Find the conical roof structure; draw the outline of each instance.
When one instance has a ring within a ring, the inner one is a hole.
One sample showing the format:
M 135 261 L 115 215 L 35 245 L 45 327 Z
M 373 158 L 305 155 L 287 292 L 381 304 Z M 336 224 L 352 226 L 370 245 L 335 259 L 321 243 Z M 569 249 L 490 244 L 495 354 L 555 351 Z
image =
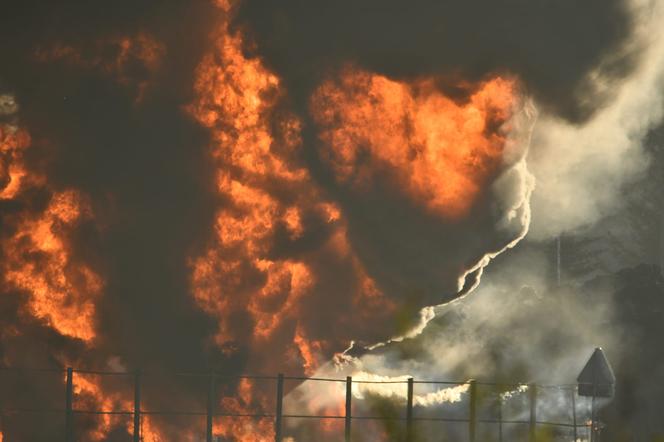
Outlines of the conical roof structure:
M 577 378 L 578 384 L 578 393 L 580 396 L 611 397 L 614 395 L 614 387 L 616 379 L 612 369 L 602 349 L 598 347 L 593 353 Z

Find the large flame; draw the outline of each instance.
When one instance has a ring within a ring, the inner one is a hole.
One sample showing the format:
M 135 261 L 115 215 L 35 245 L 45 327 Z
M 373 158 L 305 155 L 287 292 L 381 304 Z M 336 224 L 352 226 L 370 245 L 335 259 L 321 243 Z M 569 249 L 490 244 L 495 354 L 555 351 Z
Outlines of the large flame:
M 466 102 L 458 104 L 438 91 L 433 80 L 424 80 L 408 83 L 391 80 L 383 76 L 349 68 L 342 72 L 339 79 L 327 81 L 318 88 L 311 101 L 311 107 L 315 120 L 321 128 L 320 137 L 325 144 L 322 154 L 332 167 L 340 182 L 349 182 L 360 190 L 367 185 L 379 174 L 388 174 L 412 197 L 431 210 L 444 216 L 458 218 L 465 216 L 479 193 L 502 163 L 505 132 L 500 128 L 509 120 L 515 101 L 515 83 L 511 80 L 497 77 L 482 83 Z
M 16 232 L 8 243 L 3 245 L 7 255 L 4 265 L 4 277 L 7 284 L 30 294 L 28 305 L 31 314 L 45 322 L 63 335 L 90 341 L 95 337 L 95 301 L 100 294 L 103 285 L 100 277 L 89 267 L 80 263 L 75 265 L 71 262 L 67 235 L 70 230 L 84 215 L 85 210 L 79 194 L 73 191 L 54 193 L 46 210 L 35 217 L 27 217 L 20 222 Z
M 248 370 L 283 369 L 312 375 L 340 343 L 314 337 L 304 321 L 308 314 L 304 307 L 315 298 L 322 279 L 312 254 L 286 254 L 274 251 L 277 241 L 297 242 L 310 234 L 306 219 L 314 218 L 327 225 L 328 238 L 315 253 L 347 262 L 342 271 L 351 272 L 356 289 L 337 313 L 370 323 L 392 316 L 396 308 L 366 271 L 347 237 L 347 223 L 339 205 L 327 199 L 302 160 L 301 120 L 282 105 L 287 94 L 280 79 L 257 59 L 243 54 L 241 34 L 231 32 L 227 21 L 220 26 L 214 50 L 205 57 L 198 69 L 196 84 L 197 99 L 190 107 L 190 112 L 213 135 L 210 156 L 218 167 L 216 189 L 223 202 L 217 213 L 212 241 L 202 253 L 191 259 L 193 294 L 201 308 L 218 319 L 219 327 L 215 342 L 229 354 L 247 345 L 256 363 L 249 363 Z M 499 173 L 516 94 L 516 82 L 498 76 L 478 85 L 467 101 L 458 103 L 441 94 L 432 79 L 403 83 L 355 69 L 345 69 L 340 76 L 322 83 L 311 97 L 310 108 L 322 142 L 321 154 L 341 183 L 348 183 L 360 192 L 377 177 L 386 177 L 410 199 L 436 215 L 456 219 L 466 215 L 489 182 Z M 225 406 L 236 413 L 263 412 L 272 402 L 245 380 L 238 387 L 239 398 L 223 400 Z M 225 436 L 244 441 L 264 441 L 270 425 L 225 420 L 218 428 Z M 251 332 L 247 334 L 236 318 L 248 318 Z M 230 2 L 219 2 L 226 14 L 233 14 Z M 340 411 L 334 407 L 325 411 L 336 415 Z
M 69 190 L 55 192 L 48 190 L 51 194 L 49 202 L 45 208 L 35 212 L 27 210 L 18 212 L 10 218 L 13 228 L 11 237 L 4 239 L 2 245 L 4 258 L 0 268 L 5 288 L 28 294 L 25 313 L 33 316 L 63 335 L 90 342 L 95 336 L 95 301 L 99 298 L 103 285 L 101 277 L 86 264 L 73 262 L 71 256 L 71 233 L 81 220 L 92 216 L 80 192 Z M 7 171 L 3 186 L 0 190 L 0 199 L 21 201 L 29 185 L 48 188 L 45 179 L 27 168 L 23 160 L 23 152 L 30 147 L 30 137 L 26 131 L 13 124 L 0 125 L 0 152 Z
M 199 68 L 196 86 L 199 99 L 191 108 L 192 114 L 204 125 L 209 127 L 214 138 L 211 154 L 219 166 L 217 190 L 227 203 L 217 213 L 214 241 L 202 255 L 192 260 L 192 284 L 195 297 L 203 309 L 219 318 L 219 331 L 217 343 L 231 350 L 238 337 L 229 325 L 233 316 L 249 313 L 253 326 L 252 339 L 259 345 L 267 345 L 277 329 L 292 323 L 291 341 L 302 362 L 299 369 L 313 370 L 317 364 L 315 354 L 324 344 L 306 339 L 306 331 L 298 325 L 298 319 L 306 313 L 301 311 L 303 298 L 310 297 L 318 279 L 310 267 L 301 257 L 274 257 L 274 242 L 284 233 L 292 242 L 303 238 L 307 234 L 303 221 L 304 216 L 317 218 L 344 236 L 340 210 L 334 203 L 325 200 L 298 156 L 301 145 L 299 133 L 301 123 L 294 115 L 277 109 L 285 93 L 278 78 L 264 67 L 258 59 L 247 58 L 242 52 L 242 41 L 240 35 L 230 33 L 227 23 L 220 28 L 215 50 L 204 59 Z M 329 245 L 337 254 L 348 254 L 347 250 L 339 249 L 334 238 Z M 378 291 L 372 286 L 371 296 L 378 297 Z M 247 277 L 257 282 L 248 285 Z M 227 12 L 231 6 L 221 3 Z

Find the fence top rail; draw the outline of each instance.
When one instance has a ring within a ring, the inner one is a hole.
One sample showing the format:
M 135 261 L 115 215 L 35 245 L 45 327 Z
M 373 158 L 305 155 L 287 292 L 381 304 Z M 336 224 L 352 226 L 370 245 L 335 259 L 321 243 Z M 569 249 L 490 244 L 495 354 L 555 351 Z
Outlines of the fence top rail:
M 5 371 L 28 372 L 34 372 L 43 373 L 47 372 L 52 373 L 66 373 L 66 368 L 35 368 L 15 366 L 15 367 L 4 366 L 0 366 L 0 371 Z
M 343 378 L 308 376 L 267 375 L 259 374 L 231 374 L 216 370 L 202 371 L 172 371 L 166 370 L 162 371 L 124 370 L 104 370 L 82 369 L 72 369 L 73 374 L 108 376 L 134 376 L 138 373 L 145 377 L 171 375 L 185 377 L 199 377 L 236 380 L 244 379 L 257 380 L 277 380 L 281 377 L 286 380 L 333 382 L 345 383 L 349 380 Z M 410 381 L 415 384 L 446 385 L 455 386 L 467 385 L 471 383 L 480 386 L 489 386 L 507 388 L 514 388 L 534 386 L 543 389 L 574 389 L 578 386 L 593 385 L 586 383 L 552 384 L 541 384 L 529 382 L 492 382 L 477 380 L 467 380 L 459 381 L 428 379 L 424 380 L 409 378 L 397 380 L 384 380 L 358 379 L 350 378 L 354 384 L 406 384 Z M 55 368 L 41 368 L 0 366 L 0 372 L 35 373 L 67 373 L 69 367 Z M 606 386 L 603 384 L 594 384 L 598 387 Z

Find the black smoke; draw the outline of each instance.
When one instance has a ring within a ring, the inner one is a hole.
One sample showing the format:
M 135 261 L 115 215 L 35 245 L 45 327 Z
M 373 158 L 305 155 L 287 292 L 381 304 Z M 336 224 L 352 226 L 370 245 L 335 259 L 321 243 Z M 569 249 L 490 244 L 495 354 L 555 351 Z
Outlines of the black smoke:
M 126 1 L 106 3 L 80 1 L 64 2 L 23 1 L 3 4 L 0 25 L 0 75 L 4 92 L 12 94 L 19 105 L 18 123 L 30 133 L 33 142 L 26 152 L 27 168 L 48 177 L 48 189 L 27 190 L 20 200 L 0 202 L 0 223 L 3 239 L 12 235 L 11 217 L 20 212 L 37 213 L 47 205 L 50 192 L 74 188 L 89 198 L 96 219 L 84 223 L 74 234 L 74 261 L 88 262 L 106 280 L 102 300 L 96 305 L 98 339 L 92 352 L 81 343 L 61 336 L 21 312 L 23 294 L 4 290 L 0 297 L 0 323 L 3 330 L 18 329 L 22 335 L 2 334 L 0 356 L 4 365 L 57 368 L 62 359 L 73 361 L 81 368 L 108 369 L 111 358 L 121 360 L 124 368 L 171 372 L 190 368 L 203 369 L 222 366 L 235 371 L 241 364 L 229 360 L 207 343 L 217 326 L 195 306 L 189 290 L 189 271 L 186 260 L 194 248 L 206 240 L 214 209 L 211 172 L 207 160 L 207 133 L 188 117 L 184 107 L 192 101 L 195 69 L 209 44 L 219 11 L 206 1 L 188 2 Z M 56 375 L 48 388 L 37 385 L 35 378 L 20 372 L 8 382 L 15 388 L 3 389 L 2 405 L 8 407 L 32 404 L 44 408 L 63 408 L 62 375 Z M 98 44 L 138 35 L 148 35 L 164 48 L 158 69 L 146 69 L 140 59 L 129 60 L 120 72 L 102 68 L 118 59 L 120 49 L 112 44 Z M 5 441 L 48 441 L 62 432 L 61 418 L 38 417 L 43 426 L 30 425 L 30 416 L 10 415 L 4 418 Z M 177 397 L 201 407 L 205 400 L 205 390 L 195 393 L 186 383 L 167 377 L 162 380 L 171 388 L 145 396 L 153 408 Z M 57 45 L 75 48 L 84 63 L 65 59 L 39 60 L 39 51 L 48 51 Z M 113 389 L 126 389 L 131 398 L 131 381 Z M 78 429 L 87 427 L 82 417 Z
M 631 71 L 637 49 L 629 46 L 633 25 L 628 3 L 624 0 L 559 1 L 491 0 L 414 1 L 382 0 L 357 1 L 247 0 L 241 6 L 236 24 L 254 38 L 248 50 L 262 55 L 280 75 L 287 79 L 293 91 L 306 91 L 321 76 L 347 62 L 396 78 L 430 76 L 439 77 L 444 91 L 464 95 L 466 83 L 483 79 L 490 74 L 509 73 L 517 76 L 541 105 L 571 121 L 580 122 L 586 119 L 610 97 L 610 87 L 601 91 L 594 86 L 589 76 L 598 72 L 610 83 L 618 81 Z

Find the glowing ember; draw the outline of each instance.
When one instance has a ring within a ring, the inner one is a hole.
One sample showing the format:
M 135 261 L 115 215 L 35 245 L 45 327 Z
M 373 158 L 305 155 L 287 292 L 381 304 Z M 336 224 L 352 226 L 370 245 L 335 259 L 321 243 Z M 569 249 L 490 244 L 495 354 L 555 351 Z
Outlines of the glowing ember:
M 448 217 L 457 218 L 465 216 L 487 181 L 501 166 L 505 136 L 500 128 L 509 118 L 515 102 L 513 82 L 499 77 L 481 84 L 466 103 L 459 104 L 444 96 L 436 89 L 433 81 L 418 81 L 411 84 L 391 80 L 383 76 L 346 68 L 337 80 L 329 80 L 319 87 L 311 101 L 311 112 L 321 129 L 320 137 L 326 146 L 321 149 L 322 155 L 334 171 L 338 180 L 359 189 L 369 187 L 382 173 L 395 178 L 399 188 L 405 188 L 408 194 L 432 211 Z

